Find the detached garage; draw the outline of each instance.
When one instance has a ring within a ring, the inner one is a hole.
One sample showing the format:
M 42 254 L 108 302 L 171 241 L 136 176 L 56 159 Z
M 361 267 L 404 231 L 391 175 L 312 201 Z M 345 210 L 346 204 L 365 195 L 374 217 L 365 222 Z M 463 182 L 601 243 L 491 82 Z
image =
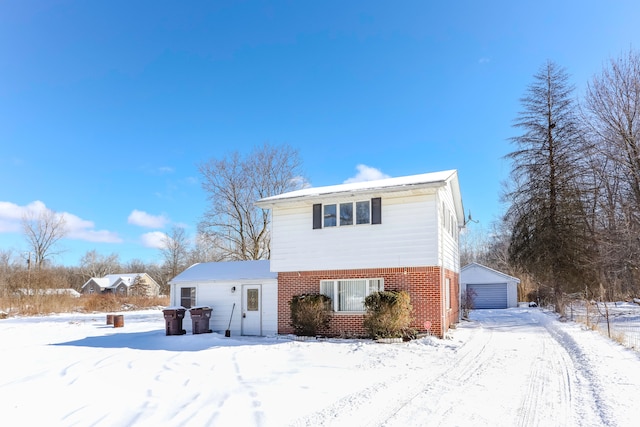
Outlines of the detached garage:
M 462 268 L 460 274 L 460 293 L 468 292 L 472 300 L 474 309 L 502 309 L 518 306 L 517 289 L 520 279 L 513 277 L 477 263 L 471 263 Z
M 248 335 L 261 336 L 277 334 L 277 273 L 270 272 L 270 262 L 266 260 L 253 261 L 213 262 L 195 264 L 170 280 L 170 301 L 173 306 L 188 308 L 206 306 L 212 308 L 210 327 L 213 331 L 222 332 L 229 328 L 233 335 Z M 184 319 L 188 325 L 190 319 Z

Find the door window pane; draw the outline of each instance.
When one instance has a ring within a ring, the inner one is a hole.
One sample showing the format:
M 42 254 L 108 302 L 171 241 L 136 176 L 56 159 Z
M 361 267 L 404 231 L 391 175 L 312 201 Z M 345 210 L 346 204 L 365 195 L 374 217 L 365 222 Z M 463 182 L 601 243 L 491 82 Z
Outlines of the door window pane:
M 259 290 L 257 289 L 247 289 L 247 311 L 258 311 L 259 309 Z
M 337 217 L 336 212 L 336 206 L 337 205 L 334 204 L 330 205 L 325 205 L 324 208 L 324 227 L 332 227 L 337 225 L 336 218 Z
M 361 202 L 356 202 L 356 224 L 368 224 L 370 221 L 370 205 L 369 201 L 363 201 Z
M 353 203 L 344 203 L 340 204 L 340 224 L 341 226 L 346 225 L 352 225 L 353 223 Z

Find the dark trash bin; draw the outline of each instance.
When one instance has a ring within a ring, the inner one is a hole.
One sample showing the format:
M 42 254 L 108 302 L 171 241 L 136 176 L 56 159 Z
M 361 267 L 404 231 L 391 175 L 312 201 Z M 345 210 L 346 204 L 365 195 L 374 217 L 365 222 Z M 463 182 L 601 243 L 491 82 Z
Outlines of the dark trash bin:
M 166 335 L 181 335 L 186 334 L 186 330 L 183 329 L 182 324 L 185 315 L 186 309 L 182 308 L 168 308 L 163 310 L 163 312 L 166 324 Z
M 214 332 L 209 328 L 212 309 L 209 307 L 194 307 L 190 309 L 190 313 L 192 321 L 192 334 L 210 333 Z

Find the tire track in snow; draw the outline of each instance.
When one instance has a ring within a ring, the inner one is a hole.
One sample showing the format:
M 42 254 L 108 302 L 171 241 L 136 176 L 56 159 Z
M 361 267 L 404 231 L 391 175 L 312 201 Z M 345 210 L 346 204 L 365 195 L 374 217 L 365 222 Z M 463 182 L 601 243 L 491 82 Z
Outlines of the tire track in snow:
M 577 397 L 585 404 L 583 406 L 591 408 L 600 420 L 602 425 L 610 426 L 616 424 L 612 417 L 612 411 L 603 396 L 602 387 L 598 382 L 598 380 L 587 357 L 572 337 L 567 333 L 559 328 L 554 326 L 553 322 L 543 313 L 539 313 L 536 317 L 549 332 L 553 338 L 566 352 L 573 362 L 578 384 L 587 392 L 585 393 L 579 393 Z
M 484 355 L 487 344 L 491 339 L 491 334 L 479 329 L 473 336 L 471 341 L 465 343 L 453 352 L 454 357 L 450 360 L 450 364 L 443 364 L 436 370 L 426 369 L 418 374 L 414 371 L 391 377 L 375 383 L 363 389 L 344 397 L 320 411 L 315 412 L 295 421 L 291 426 L 322 426 L 339 425 L 378 426 L 395 417 L 408 405 L 421 395 L 432 393 L 434 389 L 446 387 L 452 380 L 459 386 L 482 370 L 483 364 L 491 355 Z M 334 417 L 337 412 L 341 415 L 339 421 Z M 451 409 L 447 407 L 444 411 Z
M 574 425 L 572 406 L 572 384 L 576 382 L 573 364 L 569 357 L 552 337 L 546 333 L 540 336 L 540 353 L 533 361 L 529 372 L 527 390 L 521 400 L 518 411 L 519 419 L 518 426 L 522 427 L 544 425 L 550 421 L 541 416 L 541 412 L 553 413 L 553 420 L 556 425 Z
M 458 405 L 459 401 L 450 396 L 458 395 L 460 390 L 470 383 L 474 377 L 480 377 L 487 368 L 489 360 L 496 355 L 491 351 L 487 351 L 494 336 L 492 329 L 478 328 L 471 337 L 471 340 L 461 347 L 455 354 L 461 353 L 458 358 L 451 360 L 451 364 L 435 378 L 421 382 L 421 389 L 411 395 L 406 395 L 403 403 L 392 412 L 385 416 L 384 421 L 379 425 L 388 426 L 403 426 L 416 423 L 418 419 L 429 420 L 429 425 L 437 425 L 446 424 L 445 420 L 456 410 L 461 409 Z

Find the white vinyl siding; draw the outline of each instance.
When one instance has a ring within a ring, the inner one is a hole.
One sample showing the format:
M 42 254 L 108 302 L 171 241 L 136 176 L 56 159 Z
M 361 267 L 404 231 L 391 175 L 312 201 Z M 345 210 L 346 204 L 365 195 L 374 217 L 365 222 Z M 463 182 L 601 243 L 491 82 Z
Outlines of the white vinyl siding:
M 427 194 L 422 194 L 397 197 L 382 197 L 382 223 L 377 225 L 363 226 L 330 227 L 321 229 L 312 229 L 312 204 L 302 203 L 298 205 L 277 206 L 273 208 L 271 259 L 271 271 L 297 271 L 364 268 L 384 268 L 433 265 L 438 265 L 438 218 L 435 193 Z M 340 204 L 340 200 L 330 199 L 325 202 Z
M 439 191 L 439 221 L 440 227 L 438 231 L 441 240 L 440 255 L 440 264 L 450 271 L 459 271 L 460 267 L 459 254 L 459 225 L 455 212 L 453 200 L 451 193 L 443 189 Z
M 383 279 L 344 279 L 340 280 L 323 280 L 320 284 L 320 293 L 331 298 L 333 310 L 337 312 L 361 312 L 365 311 L 364 304 L 364 300 L 370 293 L 384 290 Z
M 241 335 L 242 316 L 241 307 L 242 285 L 248 285 L 257 284 L 261 285 L 261 307 L 262 335 L 268 335 L 277 334 L 277 279 L 248 280 L 231 280 L 219 281 L 215 280 L 199 281 L 192 281 L 171 285 L 172 304 L 180 305 L 180 288 L 195 288 L 195 306 L 207 306 L 211 308 L 210 328 L 215 331 L 223 333 L 230 326 L 233 335 Z M 192 322 L 188 313 L 183 322 Z M 236 290 L 232 291 L 233 286 Z

